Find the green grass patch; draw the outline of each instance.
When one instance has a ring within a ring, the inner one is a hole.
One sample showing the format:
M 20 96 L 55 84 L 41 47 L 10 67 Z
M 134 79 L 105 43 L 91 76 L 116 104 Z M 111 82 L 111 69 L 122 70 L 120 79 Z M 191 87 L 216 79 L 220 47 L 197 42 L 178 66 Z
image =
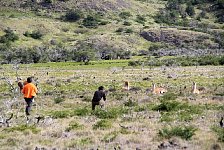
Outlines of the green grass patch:
M 79 116 L 87 116 L 91 114 L 91 110 L 89 106 L 86 106 L 82 108 L 77 108 L 73 111 L 72 115 Z
M 70 148 L 74 148 L 78 146 L 83 146 L 88 145 L 94 142 L 92 140 L 90 137 L 85 137 L 87 138 L 79 138 L 73 139 L 70 143 L 69 142 L 67 146 Z
M 16 132 L 14 131 L 24 132 L 28 131 L 28 130 L 35 134 L 40 133 L 38 132 L 42 131 L 35 126 L 24 125 L 20 125 L 18 126 L 7 128 L 5 128 L 4 131 L 9 132 Z
M 224 142 L 224 128 L 222 128 L 219 126 L 213 126 L 212 129 L 217 135 L 218 136 L 218 140 L 221 142 Z
M 153 107 L 152 110 L 156 111 L 160 111 L 162 116 L 161 117 L 161 121 L 165 121 L 167 122 L 175 120 L 184 121 L 188 121 L 192 120 L 195 115 L 197 115 L 202 114 L 203 110 L 204 107 L 199 105 L 191 105 L 187 103 L 183 103 L 176 101 L 162 101 L 160 104 Z
M 106 111 L 101 109 L 97 109 L 91 113 L 93 114 L 91 115 L 94 115 L 99 118 L 102 119 L 115 119 L 122 115 L 122 114 L 126 114 L 128 113 L 128 109 L 124 107 L 113 107 L 106 110 Z
M 108 143 L 113 142 L 118 135 L 118 132 L 114 131 L 115 132 L 111 132 L 107 134 L 103 137 L 102 141 Z
M 113 121 L 104 119 L 102 120 L 101 120 L 97 122 L 93 125 L 93 128 L 94 130 L 99 129 L 104 129 L 102 130 L 107 129 L 108 129 L 112 127 L 112 122 Z
M 79 124 L 78 122 L 74 121 L 73 121 L 69 123 L 69 125 L 65 130 L 65 131 L 70 132 L 72 130 L 76 130 L 85 128 L 84 127 L 84 126 Z
M 49 115 L 56 119 L 61 118 L 67 118 L 71 116 L 71 111 L 69 110 L 62 110 L 58 111 L 52 111 L 48 113 Z
M 191 126 L 183 126 L 185 127 L 177 126 L 179 127 L 164 128 L 160 130 L 159 131 L 158 135 L 161 137 L 165 138 L 169 138 L 168 139 L 175 136 L 179 137 L 186 140 L 190 140 L 193 135 L 195 135 L 195 132 L 197 129 Z

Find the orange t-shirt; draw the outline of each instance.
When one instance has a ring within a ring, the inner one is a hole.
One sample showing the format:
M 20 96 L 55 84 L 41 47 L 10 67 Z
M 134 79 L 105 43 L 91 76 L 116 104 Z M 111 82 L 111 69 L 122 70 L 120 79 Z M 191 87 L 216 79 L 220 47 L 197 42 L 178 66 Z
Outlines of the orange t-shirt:
M 32 96 L 36 96 L 37 91 L 37 87 L 32 83 L 27 83 L 22 90 L 23 95 L 24 93 L 24 98 L 32 98 Z

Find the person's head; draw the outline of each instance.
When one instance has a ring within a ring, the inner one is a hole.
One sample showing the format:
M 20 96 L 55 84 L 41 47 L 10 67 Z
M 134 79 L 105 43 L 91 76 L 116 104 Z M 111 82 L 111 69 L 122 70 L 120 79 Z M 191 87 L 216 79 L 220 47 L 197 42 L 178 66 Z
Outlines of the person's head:
M 32 81 L 32 77 L 28 77 L 27 80 L 28 83 L 31 83 Z
M 104 90 L 104 88 L 105 87 L 101 86 L 97 89 L 100 90 Z

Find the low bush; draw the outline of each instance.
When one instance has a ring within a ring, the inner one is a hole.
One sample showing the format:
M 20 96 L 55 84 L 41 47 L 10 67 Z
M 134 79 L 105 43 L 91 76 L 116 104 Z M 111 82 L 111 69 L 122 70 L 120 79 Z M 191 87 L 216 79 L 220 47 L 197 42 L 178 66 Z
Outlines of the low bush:
M 79 20 L 83 17 L 83 13 L 81 11 L 75 10 L 70 10 L 66 12 L 65 16 L 64 16 L 61 18 L 67 21 L 74 22 L 75 22 Z
M 71 122 L 67 128 L 66 127 L 65 131 L 70 132 L 72 130 L 83 129 L 84 127 L 85 126 L 81 125 L 78 123 L 74 121 L 72 122 Z
M 72 115 L 81 116 L 86 116 L 90 114 L 91 112 L 90 108 L 87 106 L 83 108 L 77 108 L 73 111 Z
M 24 36 L 28 37 L 32 37 L 34 39 L 40 39 L 45 35 L 39 30 L 35 30 L 31 32 L 27 31 L 23 34 Z
M 65 100 L 61 97 L 58 97 L 54 98 L 55 105 L 56 104 L 58 104 L 64 101 Z
M 61 118 L 66 118 L 70 117 L 71 113 L 69 110 L 63 110 L 59 111 L 52 111 L 48 114 L 51 116 L 56 119 Z
M 130 99 L 128 101 L 124 102 L 124 105 L 130 107 L 137 106 L 139 104 L 137 102 Z
M 121 12 L 119 15 L 119 17 L 123 19 L 127 19 L 132 16 L 130 12 Z
M 213 126 L 212 129 L 217 135 L 218 136 L 218 140 L 221 142 L 224 142 L 224 128 L 222 128 L 219 126 Z
M 160 137 L 166 138 L 170 138 L 174 136 L 177 136 L 181 138 L 186 140 L 190 140 L 193 135 L 195 135 L 195 132 L 197 129 L 191 126 L 182 126 L 184 127 L 179 126 L 178 127 L 164 128 L 161 130 L 159 130 L 159 133 L 158 133 Z
M 96 109 L 93 113 L 92 111 L 92 115 L 94 115 L 99 118 L 102 119 L 115 119 L 124 114 L 127 114 L 128 111 L 129 110 L 123 107 L 114 107 L 112 108 L 111 108 L 107 110 L 106 111 L 101 109 Z
M 112 127 L 112 122 L 110 120 L 106 120 L 105 119 L 101 120 L 97 122 L 95 122 L 97 123 L 93 125 L 93 128 L 94 130 L 99 129 L 107 129 Z
M 1 36 L 0 39 L 0 43 L 8 43 L 13 42 L 19 39 L 19 36 L 13 32 L 10 28 L 8 28 L 4 30 L 5 34 L 6 35 Z
M 9 132 L 19 131 L 22 132 L 29 130 L 33 133 L 36 134 L 40 132 L 40 128 L 39 130 L 36 126 L 22 125 L 18 125 L 20 126 L 9 127 L 11 128 L 5 128 L 4 131 Z
M 104 136 L 102 140 L 103 141 L 108 143 L 114 141 L 117 136 L 118 136 L 118 132 L 114 131 L 114 132 L 109 133 Z

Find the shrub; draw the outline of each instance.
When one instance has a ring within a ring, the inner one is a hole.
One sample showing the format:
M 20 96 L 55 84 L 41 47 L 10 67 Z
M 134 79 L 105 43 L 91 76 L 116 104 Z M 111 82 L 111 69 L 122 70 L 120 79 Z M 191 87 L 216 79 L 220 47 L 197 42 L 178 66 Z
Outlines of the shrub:
M 119 28 L 114 32 L 123 32 L 124 30 L 124 28 Z
M 117 136 L 118 136 L 118 132 L 114 131 L 114 132 L 109 133 L 104 136 L 102 141 L 109 143 L 110 142 L 114 141 Z
M 58 118 L 68 118 L 70 115 L 70 111 L 66 110 L 62 110 L 60 111 L 54 111 L 50 112 L 50 114 L 53 118 L 57 119 Z
M 218 134 L 218 139 L 220 142 L 224 142 L 224 128 L 222 128 L 218 126 L 213 126 L 212 129 L 215 133 L 216 131 L 217 136 Z
M 158 105 L 153 108 L 153 110 L 158 111 L 165 111 L 169 112 L 170 111 L 174 111 L 178 110 L 178 109 L 181 104 L 180 102 L 175 101 L 169 102 L 171 101 L 162 101 L 164 102 L 160 102 L 162 103 Z
M 56 104 L 58 104 L 64 101 L 65 100 L 61 97 L 58 97 L 54 98 L 55 105 Z
M 34 31 L 29 35 L 34 39 L 41 39 L 42 38 L 44 34 L 39 30 L 36 30 Z
M 67 12 L 66 13 L 64 17 L 66 21 L 76 22 L 76 21 L 80 20 L 83 16 L 82 12 L 75 10 L 70 10 Z
M 33 132 L 32 133 L 36 134 L 40 132 L 40 129 L 37 129 L 36 126 L 21 125 L 17 126 L 8 128 L 5 128 L 4 131 L 9 132 L 19 131 L 22 132 L 29 130 Z
M 86 107 L 82 108 L 77 108 L 74 110 L 72 115 L 81 116 L 86 116 L 90 114 L 91 110 L 90 111 L 89 107 Z
M 99 19 L 97 19 L 96 15 L 95 17 L 93 16 L 88 15 L 83 21 L 83 25 L 88 28 L 97 28 L 99 24 Z
M 138 15 L 137 16 L 135 21 L 141 24 L 145 24 L 146 20 L 144 16 Z
M 131 28 L 127 28 L 129 29 L 126 29 L 125 33 L 133 33 L 133 30 Z
M 101 109 L 96 109 L 93 113 L 92 111 L 92 115 L 94 115 L 99 118 L 102 119 L 115 119 L 120 116 L 127 113 L 128 111 L 128 109 L 121 107 L 113 107 L 115 108 L 111 108 L 106 111 L 105 111 Z
M 111 121 L 103 119 L 104 120 L 101 120 L 97 122 L 95 122 L 97 123 L 93 125 L 93 129 L 107 129 L 112 127 L 112 125 Z
M 19 39 L 18 35 L 17 35 L 9 28 L 8 28 L 4 30 L 5 34 L 6 35 L 1 36 L 0 39 L 0 43 L 8 43 L 13 42 Z
M 132 25 L 131 24 L 131 22 L 125 21 L 124 21 L 123 25 L 128 26 Z
M 138 104 L 138 103 L 130 99 L 128 101 L 124 102 L 124 105 L 130 107 L 137 106 Z
M 142 65 L 142 61 L 129 61 L 128 64 L 128 66 L 138 66 Z
M 162 101 L 176 100 L 177 96 L 175 93 L 172 93 L 168 92 L 164 94 L 160 99 Z
M 125 19 L 126 19 L 132 16 L 130 12 L 122 12 L 119 14 L 120 18 Z
M 191 126 L 183 126 L 185 127 L 177 126 L 179 127 L 165 128 L 161 129 L 163 130 L 159 130 L 159 133 L 158 133 L 160 137 L 169 138 L 174 137 L 172 136 L 177 136 L 181 138 L 186 140 L 190 140 L 193 135 L 195 135 L 195 132 L 197 129 Z
M 67 128 L 66 127 L 65 131 L 70 132 L 72 130 L 83 129 L 83 125 L 80 125 L 79 123 L 72 121 L 74 122 L 71 122 Z
M 187 14 L 190 16 L 194 16 L 195 14 L 194 6 L 190 5 L 188 5 L 186 9 Z
M 49 4 L 53 3 L 53 0 L 44 0 L 44 2 Z

